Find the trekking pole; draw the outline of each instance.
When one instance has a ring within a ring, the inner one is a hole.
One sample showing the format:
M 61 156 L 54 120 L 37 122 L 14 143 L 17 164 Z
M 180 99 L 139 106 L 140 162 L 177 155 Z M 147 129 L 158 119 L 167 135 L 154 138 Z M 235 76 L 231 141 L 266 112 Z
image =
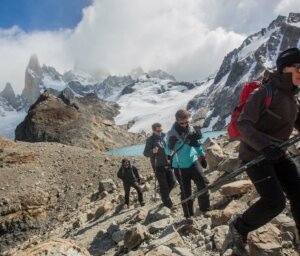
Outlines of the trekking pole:
M 154 171 L 155 181 L 154 194 L 154 198 L 153 199 L 155 203 L 157 199 L 156 195 L 157 187 L 157 179 L 156 175 L 157 169 L 157 153 L 155 153 L 154 162 Z
M 208 191 L 213 189 L 221 184 L 224 184 L 224 182 L 233 178 L 239 175 L 248 169 L 248 168 L 254 166 L 266 158 L 262 154 L 251 161 L 236 169 L 232 172 L 229 174 L 218 179 L 211 184 L 210 184 L 205 188 L 193 194 L 189 197 L 183 200 L 179 203 L 174 206 L 176 206 L 180 204 L 182 204 L 199 196 L 200 196 Z M 300 134 L 299 134 L 279 145 L 281 149 L 286 149 L 296 143 L 300 141 Z
M 178 155 L 176 151 L 176 147 L 175 150 L 175 154 L 177 162 L 177 166 L 179 179 L 180 186 L 182 194 L 185 199 L 181 201 L 183 206 L 184 203 L 187 211 L 188 217 L 188 218 L 192 217 L 190 215 L 188 204 L 189 203 L 186 201 L 185 200 L 187 199 L 186 197 L 185 190 L 182 178 L 182 172 L 180 167 L 179 166 L 179 160 Z M 183 202 L 184 200 L 185 202 Z

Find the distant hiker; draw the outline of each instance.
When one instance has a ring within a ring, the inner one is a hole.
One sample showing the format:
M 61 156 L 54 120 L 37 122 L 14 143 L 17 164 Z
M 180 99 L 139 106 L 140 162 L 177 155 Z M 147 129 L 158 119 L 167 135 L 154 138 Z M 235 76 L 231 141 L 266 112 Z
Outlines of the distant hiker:
M 270 104 L 266 109 L 265 102 L 267 93 L 265 88 L 261 87 L 255 91 L 249 98 L 244 108 L 239 117 L 236 125 L 241 135 L 241 142 L 239 152 L 240 159 L 245 163 L 262 154 L 266 159 L 246 171 L 260 196 L 260 199 L 246 210 L 242 215 L 235 216 L 229 225 L 229 232 L 223 245 L 221 255 L 225 252 L 227 248 L 232 247 L 236 255 L 247 255 L 245 248 L 248 233 L 264 225 L 284 210 L 286 203 L 286 197 L 290 200 L 291 212 L 295 221 L 300 237 L 300 173 L 286 150 L 281 149 L 278 145 L 288 140 L 292 132 L 294 127 L 300 132 L 300 120 L 299 103 L 297 97 L 300 85 L 300 50 L 297 48 L 291 48 L 280 53 L 276 61 L 277 71 L 269 73 L 265 81 L 272 89 L 272 99 Z M 298 244 L 296 248 L 300 254 L 300 245 Z
M 122 161 L 121 166 L 117 174 L 118 178 L 122 179 L 125 193 L 125 205 L 128 209 L 129 204 L 130 188 L 132 187 L 136 190 L 138 195 L 138 199 L 142 207 L 143 205 L 144 207 L 143 194 L 140 185 L 141 180 L 139 175 L 138 170 L 133 164 L 132 166 L 130 162 L 128 159 L 124 158 Z
M 165 206 L 171 209 L 173 205 L 170 195 L 171 190 L 175 187 L 176 181 L 173 171 L 170 167 L 164 150 L 165 146 L 165 135 L 162 131 L 162 125 L 159 123 L 154 123 L 152 126 L 152 130 L 153 134 L 148 138 L 147 138 L 145 147 L 144 152 L 144 156 L 150 157 L 151 164 L 153 169 L 159 185 L 159 189 L 161 198 L 164 205 Z
M 200 144 L 201 132 L 194 129 L 189 123 L 190 114 L 187 110 L 179 109 L 175 115 L 176 121 L 169 132 L 167 134 L 166 154 L 171 155 L 171 162 L 173 169 L 174 167 L 176 177 L 180 185 L 181 193 L 181 199 L 183 200 L 191 195 L 192 191 L 191 186 L 191 179 L 196 184 L 198 191 L 206 188 L 209 182 L 205 176 L 202 168 L 206 168 L 207 165 L 204 152 Z M 203 212 L 209 211 L 210 207 L 209 195 L 208 192 L 198 197 L 199 208 Z M 194 201 L 190 200 L 188 202 L 182 204 L 184 215 L 187 219 L 194 215 L 193 202 Z

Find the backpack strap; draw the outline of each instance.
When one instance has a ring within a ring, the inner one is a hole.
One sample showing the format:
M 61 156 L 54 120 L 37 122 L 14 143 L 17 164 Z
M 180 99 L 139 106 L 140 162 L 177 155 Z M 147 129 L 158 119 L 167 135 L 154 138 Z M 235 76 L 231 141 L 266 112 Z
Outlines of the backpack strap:
M 273 92 L 272 86 L 268 84 L 262 84 L 262 87 L 266 89 L 267 95 L 266 99 L 265 100 L 265 104 L 267 108 L 270 106 L 272 100 Z

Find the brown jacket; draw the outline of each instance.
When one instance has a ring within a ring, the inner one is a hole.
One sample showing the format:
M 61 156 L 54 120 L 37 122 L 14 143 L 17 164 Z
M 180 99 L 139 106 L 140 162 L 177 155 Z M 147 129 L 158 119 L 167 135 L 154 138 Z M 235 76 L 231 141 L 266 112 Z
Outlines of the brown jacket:
M 270 73 L 267 83 L 272 87 L 272 100 L 270 105 L 267 109 L 265 103 L 267 95 L 266 88 L 260 88 L 254 91 L 250 96 L 237 122 L 237 127 L 241 134 L 241 141 L 239 153 L 240 160 L 249 161 L 259 155 L 261 150 L 271 144 L 279 144 L 289 139 L 294 127 L 300 130 L 300 119 L 299 104 L 297 96 L 298 90 L 292 83 L 292 75 L 289 73 L 284 74 L 276 73 Z

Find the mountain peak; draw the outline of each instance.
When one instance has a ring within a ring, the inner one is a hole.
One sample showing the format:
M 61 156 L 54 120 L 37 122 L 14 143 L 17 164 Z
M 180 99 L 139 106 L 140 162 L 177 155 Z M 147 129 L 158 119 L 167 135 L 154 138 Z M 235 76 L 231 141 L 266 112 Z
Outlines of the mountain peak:
M 32 55 L 31 56 L 29 62 L 27 66 L 27 69 L 30 69 L 36 72 L 41 72 L 42 69 L 37 56 L 38 55 L 34 54 Z
M 0 94 L 1 96 L 6 97 L 3 95 L 7 95 L 7 96 L 15 98 L 15 93 L 10 83 L 8 82 L 7 82 L 4 89 L 3 90 Z

